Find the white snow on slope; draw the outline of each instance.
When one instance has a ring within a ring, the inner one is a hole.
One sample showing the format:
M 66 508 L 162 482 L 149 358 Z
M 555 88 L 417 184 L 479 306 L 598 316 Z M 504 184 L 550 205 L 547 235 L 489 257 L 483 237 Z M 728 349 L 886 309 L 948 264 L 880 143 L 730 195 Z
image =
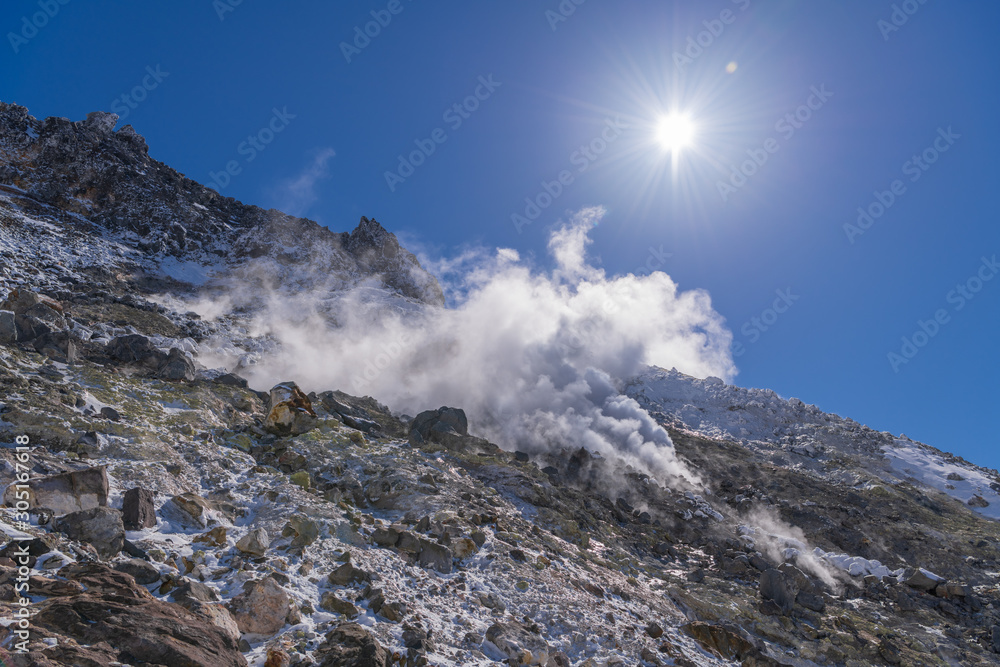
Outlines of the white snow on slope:
M 644 408 L 676 428 L 709 438 L 733 441 L 762 454 L 776 464 L 804 470 L 823 477 L 849 483 L 862 482 L 853 475 L 838 475 L 839 466 L 829 466 L 831 458 L 842 456 L 852 457 L 859 466 L 884 483 L 908 482 L 945 493 L 985 516 L 1000 520 L 1000 495 L 991 485 L 1000 490 L 1000 476 L 997 471 L 976 466 L 961 459 L 905 437 L 875 431 L 850 419 L 827 413 L 796 398 L 784 399 L 772 390 L 745 388 L 729 385 L 718 378 L 697 379 L 676 371 L 652 368 L 625 383 L 624 393 L 638 401 Z

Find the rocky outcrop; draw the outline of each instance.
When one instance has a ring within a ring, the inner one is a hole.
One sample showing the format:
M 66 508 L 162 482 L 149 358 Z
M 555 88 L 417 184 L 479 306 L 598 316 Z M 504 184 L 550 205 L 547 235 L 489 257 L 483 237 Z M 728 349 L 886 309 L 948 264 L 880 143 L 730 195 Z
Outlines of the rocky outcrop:
M 82 216 L 154 260 L 177 259 L 212 264 L 221 257 L 233 270 L 256 266 L 271 285 L 287 280 L 301 288 L 303 275 L 308 273 L 319 288 L 329 282 L 348 284 L 374 276 L 390 289 L 406 297 L 433 304 L 443 304 L 442 289 L 411 253 L 400 247 L 395 237 L 373 220 L 363 219 L 352 233 L 336 233 L 312 221 L 240 203 L 190 179 L 150 157 L 146 142 L 129 124 L 116 131 L 117 115 L 97 111 L 76 122 L 54 117 L 39 121 L 29 115 L 24 107 L 0 102 L 0 183 L 18 187 L 34 200 Z M 247 279 L 253 270 L 242 274 Z
M 58 573 L 71 582 L 82 584 L 82 591 L 45 600 L 38 605 L 38 613 L 31 619 L 32 639 L 31 664 L 41 667 L 64 665 L 144 664 L 183 667 L 246 667 L 247 663 L 234 640 L 204 618 L 177 605 L 157 600 L 127 574 L 116 572 L 98 563 L 80 563 L 63 567 Z M 46 638 L 56 640 L 47 645 Z

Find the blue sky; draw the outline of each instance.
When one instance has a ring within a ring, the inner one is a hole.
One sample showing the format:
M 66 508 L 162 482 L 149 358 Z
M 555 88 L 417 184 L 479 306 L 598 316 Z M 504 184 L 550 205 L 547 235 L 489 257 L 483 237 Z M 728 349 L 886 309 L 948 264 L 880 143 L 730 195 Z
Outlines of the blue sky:
M 512 247 L 545 268 L 547 232 L 566 212 L 598 204 L 608 208 L 589 251 L 610 275 L 658 265 L 685 289 L 705 288 L 734 333 L 738 385 L 770 388 L 885 431 L 901 432 L 990 467 L 1000 467 L 997 433 L 1000 279 L 992 279 L 992 258 L 1000 253 L 997 156 L 1000 46 L 992 33 L 1000 18 L 1000 4 L 981 2 L 812 2 L 788 0 L 493 2 L 426 0 L 272 3 L 226 0 L 158 4 L 69 0 L 8 0 L 0 11 L 0 99 L 26 105 L 33 115 L 79 119 L 92 110 L 119 111 L 147 139 L 151 155 L 200 182 L 222 184 L 227 196 L 312 217 L 338 231 L 353 229 L 361 215 L 375 217 L 407 243 L 437 257 L 477 245 Z M 657 120 L 672 109 L 686 110 L 698 127 L 695 143 L 675 158 L 652 141 Z M 545 183 L 558 194 L 531 224 L 514 225 L 511 215 L 526 213 L 526 198 L 545 203 Z M 423 146 L 428 153 L 411 172 L 398 160 Z M 553 184 L 565 170 L 573 176 L 561 189 Z M 861 227 L 858 208 L 875 215 Z

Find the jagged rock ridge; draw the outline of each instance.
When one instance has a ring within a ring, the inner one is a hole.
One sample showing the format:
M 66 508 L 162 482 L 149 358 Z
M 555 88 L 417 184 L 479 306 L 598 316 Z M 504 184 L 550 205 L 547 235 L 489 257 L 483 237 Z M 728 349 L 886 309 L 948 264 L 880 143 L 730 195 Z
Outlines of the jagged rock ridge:
M 336 234 L 312 221 L 241 203 L 191 180 L 150 157 L 145 140 L 128 124 L 116 132 L 117 115 L 93 111 L 82 122 L 53 117 L 40 121 L 30 116 L 24 107 L 0 102 L 0 184 L 16 187 L 33 201 L 76 216 L 68 219 L 79 226 L 88 221 L 109 232 L 118 241 L 141 252 L 145 265 L 169 270 L 178 263 L 200 265 L 207 277 L 250 262 L 267 260 L 267 275 L 279 283 L 295 279 L 300 289 L 303 276 L 325 281 L 333 288 L 342 288 L 370 275 L 379 275 L 385 285 L 406 297 L 434 304 L 443 304 L 443 294 L 435 279 L 424 271 L 411 253 L 400 247 L 395 236 L 365 217 L 352 233 Z

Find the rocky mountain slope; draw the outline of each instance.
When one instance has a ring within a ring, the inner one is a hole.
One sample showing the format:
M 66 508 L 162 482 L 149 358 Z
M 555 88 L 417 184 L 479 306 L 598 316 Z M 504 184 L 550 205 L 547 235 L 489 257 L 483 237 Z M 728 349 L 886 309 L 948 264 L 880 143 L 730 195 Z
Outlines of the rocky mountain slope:
M 971 665 L 1000 663 L 1000 527 L 994 519 L 998 474 L 901 437 L 876 432 L 793 399 L 655 368 L 622 382 L 622 390 L 669 430 L 677 453 L 699 481 L 671 489 L 623 463 L 578 449 L 531 456 L 482 440 L 459 406 L 428 407 L 413 418 L 341 387 L 251 386 L 231 368 L 208 368 L 206 351 L 253 304 L 236 302 L 227 316 L 209 321 L 172 304 L 275 275 L 274 291 L 339 291 L 362 284 L 403 307 L 435 308 L 442 291 L 390 234 L 367 219 L 352 234 L 336 235 L 310 222 L 240 204 L 201 187 L 149 158 L 142 138 L 100 113 L 78 123 L 33 120 L 22 108 L 3 104 L 0 109 L 0 482 L 5 491 L 0 516 L 0 622 L 5 627 L 0 660 L 25 665 L 299 666 L 478 665 Z M 229 337 L 257 354 L 252 331 Z M 311 277 L 317 265 L 333 277 L 318 284 Z

